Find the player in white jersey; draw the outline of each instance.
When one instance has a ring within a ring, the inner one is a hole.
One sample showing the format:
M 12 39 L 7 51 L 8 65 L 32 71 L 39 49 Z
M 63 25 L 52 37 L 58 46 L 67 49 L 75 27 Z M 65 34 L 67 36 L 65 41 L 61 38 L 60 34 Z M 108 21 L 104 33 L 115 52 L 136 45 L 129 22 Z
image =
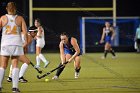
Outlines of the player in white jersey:
M 34 29 L 38 29 L 34 26 L 31 26 L 29 29 L 29 31 L 27 37 L 26 39 L 23 34 L 22 35 L 22 40 L 24 51 L 24 55 L 22 55 L 19 57 L 19 61 L 23 63 L 20 69 L 19 76 L 19 81 L 23 83 L 29 82 L 23 77 L 28 67 L 31 62 L 29 58 L 25 55 L 27 52 L 28 48 L 27 47 L 29 46 L 25 46 L 26 44 L 26 40 L 27 38 L 27 45 L 30 45 L 36 35 L 37 31 L 37 30 Z M 12 64 L 10 67 L 9 75 L 7 79 L 8 82 L 12 82 Z M 32 30 L 33 29 L 35 30 Z
M 13 68 L 12 72 L 13 74 L 12 73 L 13 82 L 12 91 L 17 93 L 20 92 L 18 88 L 19 72 L 18 65 L 19 57 L 20 55 L 24 55 L 21 36 L 21 30 L 25 36 L 25 39 L 27 34 L 27 29 L 26 24 L 22 16 L 20 16 L 16 15 L 16 6 L 14 2 L 9 2 L 6 7 L 6 9 L 8 13 L 9 14 L 3 15 L 0 19 L 0 29 L 2 29 L 2 33 L 1 46 L 1 54 L 0 71 L 0 91 L 2 91 L 2 83 L 4 76 L 5 70 L 7 67 L 9 59 L 11 58 L 11 60 Z
M 44 64 L 45 69 L 48 65 L 49 63 L 49 61 L 47 61 L 43 54 L 41 52 L 42 49 L 45 45 L 44 30 L 42 26 L 41 27 L 41 22 L 39 18 L 35 19 L 35 22 L 34 23 L 38 30 L 36 38 L 36 60 L 37 64 L 36 64 L 35 68 L 39 68 L 40 66 L 40 62 L 41 60 L 45 63 Z

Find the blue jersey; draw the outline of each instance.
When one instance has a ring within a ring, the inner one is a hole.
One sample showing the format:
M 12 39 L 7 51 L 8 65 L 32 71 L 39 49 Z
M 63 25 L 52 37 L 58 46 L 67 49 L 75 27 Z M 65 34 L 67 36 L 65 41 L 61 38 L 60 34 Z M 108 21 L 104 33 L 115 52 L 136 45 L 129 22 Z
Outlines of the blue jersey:
M 110 29 L 111 28 L 105 28 L 105 42 L 111 43 L 111 39 L 112 33 Z
M 71 38 L 72 37 L 68 38 L 68 44 L 70 45 L 64 44 L 64 53 L 67 54 L 74 55 L 75 51 L 76 52 L 71 43 Z M 80 50 L 80 54 L 79 55 L 83 54 L 82 53 L 81 48 Z

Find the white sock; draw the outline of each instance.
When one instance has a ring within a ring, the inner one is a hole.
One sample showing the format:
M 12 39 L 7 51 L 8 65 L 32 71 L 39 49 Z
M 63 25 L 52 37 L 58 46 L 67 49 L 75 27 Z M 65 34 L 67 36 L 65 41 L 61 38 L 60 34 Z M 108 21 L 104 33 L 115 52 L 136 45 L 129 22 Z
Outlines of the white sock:
M 40 60 L 39 56 L 36 56 L 36 61 L 38 66 L 40 66 Z
M 13 68 L 12 73 L 12 78 L 13 88 L 18 88 L 19 75 L 19 69 L 17 68 Z
M 0 87 L 2 87 L 2 82 L 4 77 L 5 69 L 4 68 L 0 68 Z
M 12 65 L 10 65 L 9 76 L 10 77 L 12 77 Z
M 39 58 L 45 63 L 49 63 L 48 62 L 44 56 L 42 55 L 44 54 L 39 54 Z
M 24 63 L 24 65 L 23 63 L 20 69 L 19 76 L 19 78 L 23 76 L 26 71 L 28 67 L 28 64 Z

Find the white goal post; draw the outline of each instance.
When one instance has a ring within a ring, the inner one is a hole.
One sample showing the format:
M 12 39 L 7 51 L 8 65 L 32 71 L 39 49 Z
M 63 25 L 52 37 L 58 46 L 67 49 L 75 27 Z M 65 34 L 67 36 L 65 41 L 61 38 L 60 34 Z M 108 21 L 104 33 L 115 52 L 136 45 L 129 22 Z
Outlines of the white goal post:
M 102 7 L 96 8 L 98 7 L 94 8 L 96 7 L 84 8 L 81 9 L 76 7 L 72 8 L 74 7 L 70 8 L 65 7 L 67 8 L 59 8 L 61 7 L 55 8 L 57 7 L 53 8 L 45 7 L 42 8 L 38 7 L 34 7 L 33 4 L 33 0 L 29 0 L 29 12 L 30 20 L 29 18 L 30 22 L 31 23 L 29 23 L 31 27 L 33 24 L 33 11 L 55 11 L 53 12 L 60 11 L 99 11 L 103 12 L 104 11 L 108 11 L 112 12 L 113 20 L 113 26 L 116 26 L 116 14 L 117 16 L 116 11 L 116 1 L 118 0 L 112 0 L 112 6 L 110 7 Z M 83 41 L 82 39 L 83 43 L 82 46 L 83 44 L 82 50 L 83 48 L 83 53 L 85 53 L 85 48 L 84 44 L 85 46 L 84 38 L 85 38 L 83 35 Z M 84 22 L 82 22 L 83 24 L 83 26 L 82 26 L 84 30 Z M 86 34 L 84 32 L 81 33 Z

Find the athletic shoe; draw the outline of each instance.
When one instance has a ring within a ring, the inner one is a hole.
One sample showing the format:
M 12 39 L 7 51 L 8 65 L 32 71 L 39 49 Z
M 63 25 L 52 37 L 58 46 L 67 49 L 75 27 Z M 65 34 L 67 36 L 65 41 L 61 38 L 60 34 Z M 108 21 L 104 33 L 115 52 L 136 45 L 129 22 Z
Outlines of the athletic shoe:
M 12 92 L 15 93 L 19 93 L 21 91 L 17 88 L 12 88 Z
M 75 70 L 75 78 L 78 78 L 80 73 L 81 67 L 80 65 L 80 68 L 76 69 Z
M 76 71 L 75 72 L 75 78 L 78 78 L 79 76 L 81 67 Z
M 35 65 L 34 68 L 40 68 L 40 66 L 39 65 Z
M 79 72 L 75 72 L 75 78 L 78 78 L 79 76 Z
M 23 78 L 25 77 L 20 77 L 19 80 L 19 82 L 23 83 L 27 83 L 29 81 Z
M 57 80 L 58 78 L 58 76 L 56 76 L 52 77 L 53 80 Z
M 45 68 L 49 65 L 49 61 L 45 63 L 44 68 Z
M 12 82 L 12 78 L 10 77 L 8 77 L 7 80 L 8 82 Z

